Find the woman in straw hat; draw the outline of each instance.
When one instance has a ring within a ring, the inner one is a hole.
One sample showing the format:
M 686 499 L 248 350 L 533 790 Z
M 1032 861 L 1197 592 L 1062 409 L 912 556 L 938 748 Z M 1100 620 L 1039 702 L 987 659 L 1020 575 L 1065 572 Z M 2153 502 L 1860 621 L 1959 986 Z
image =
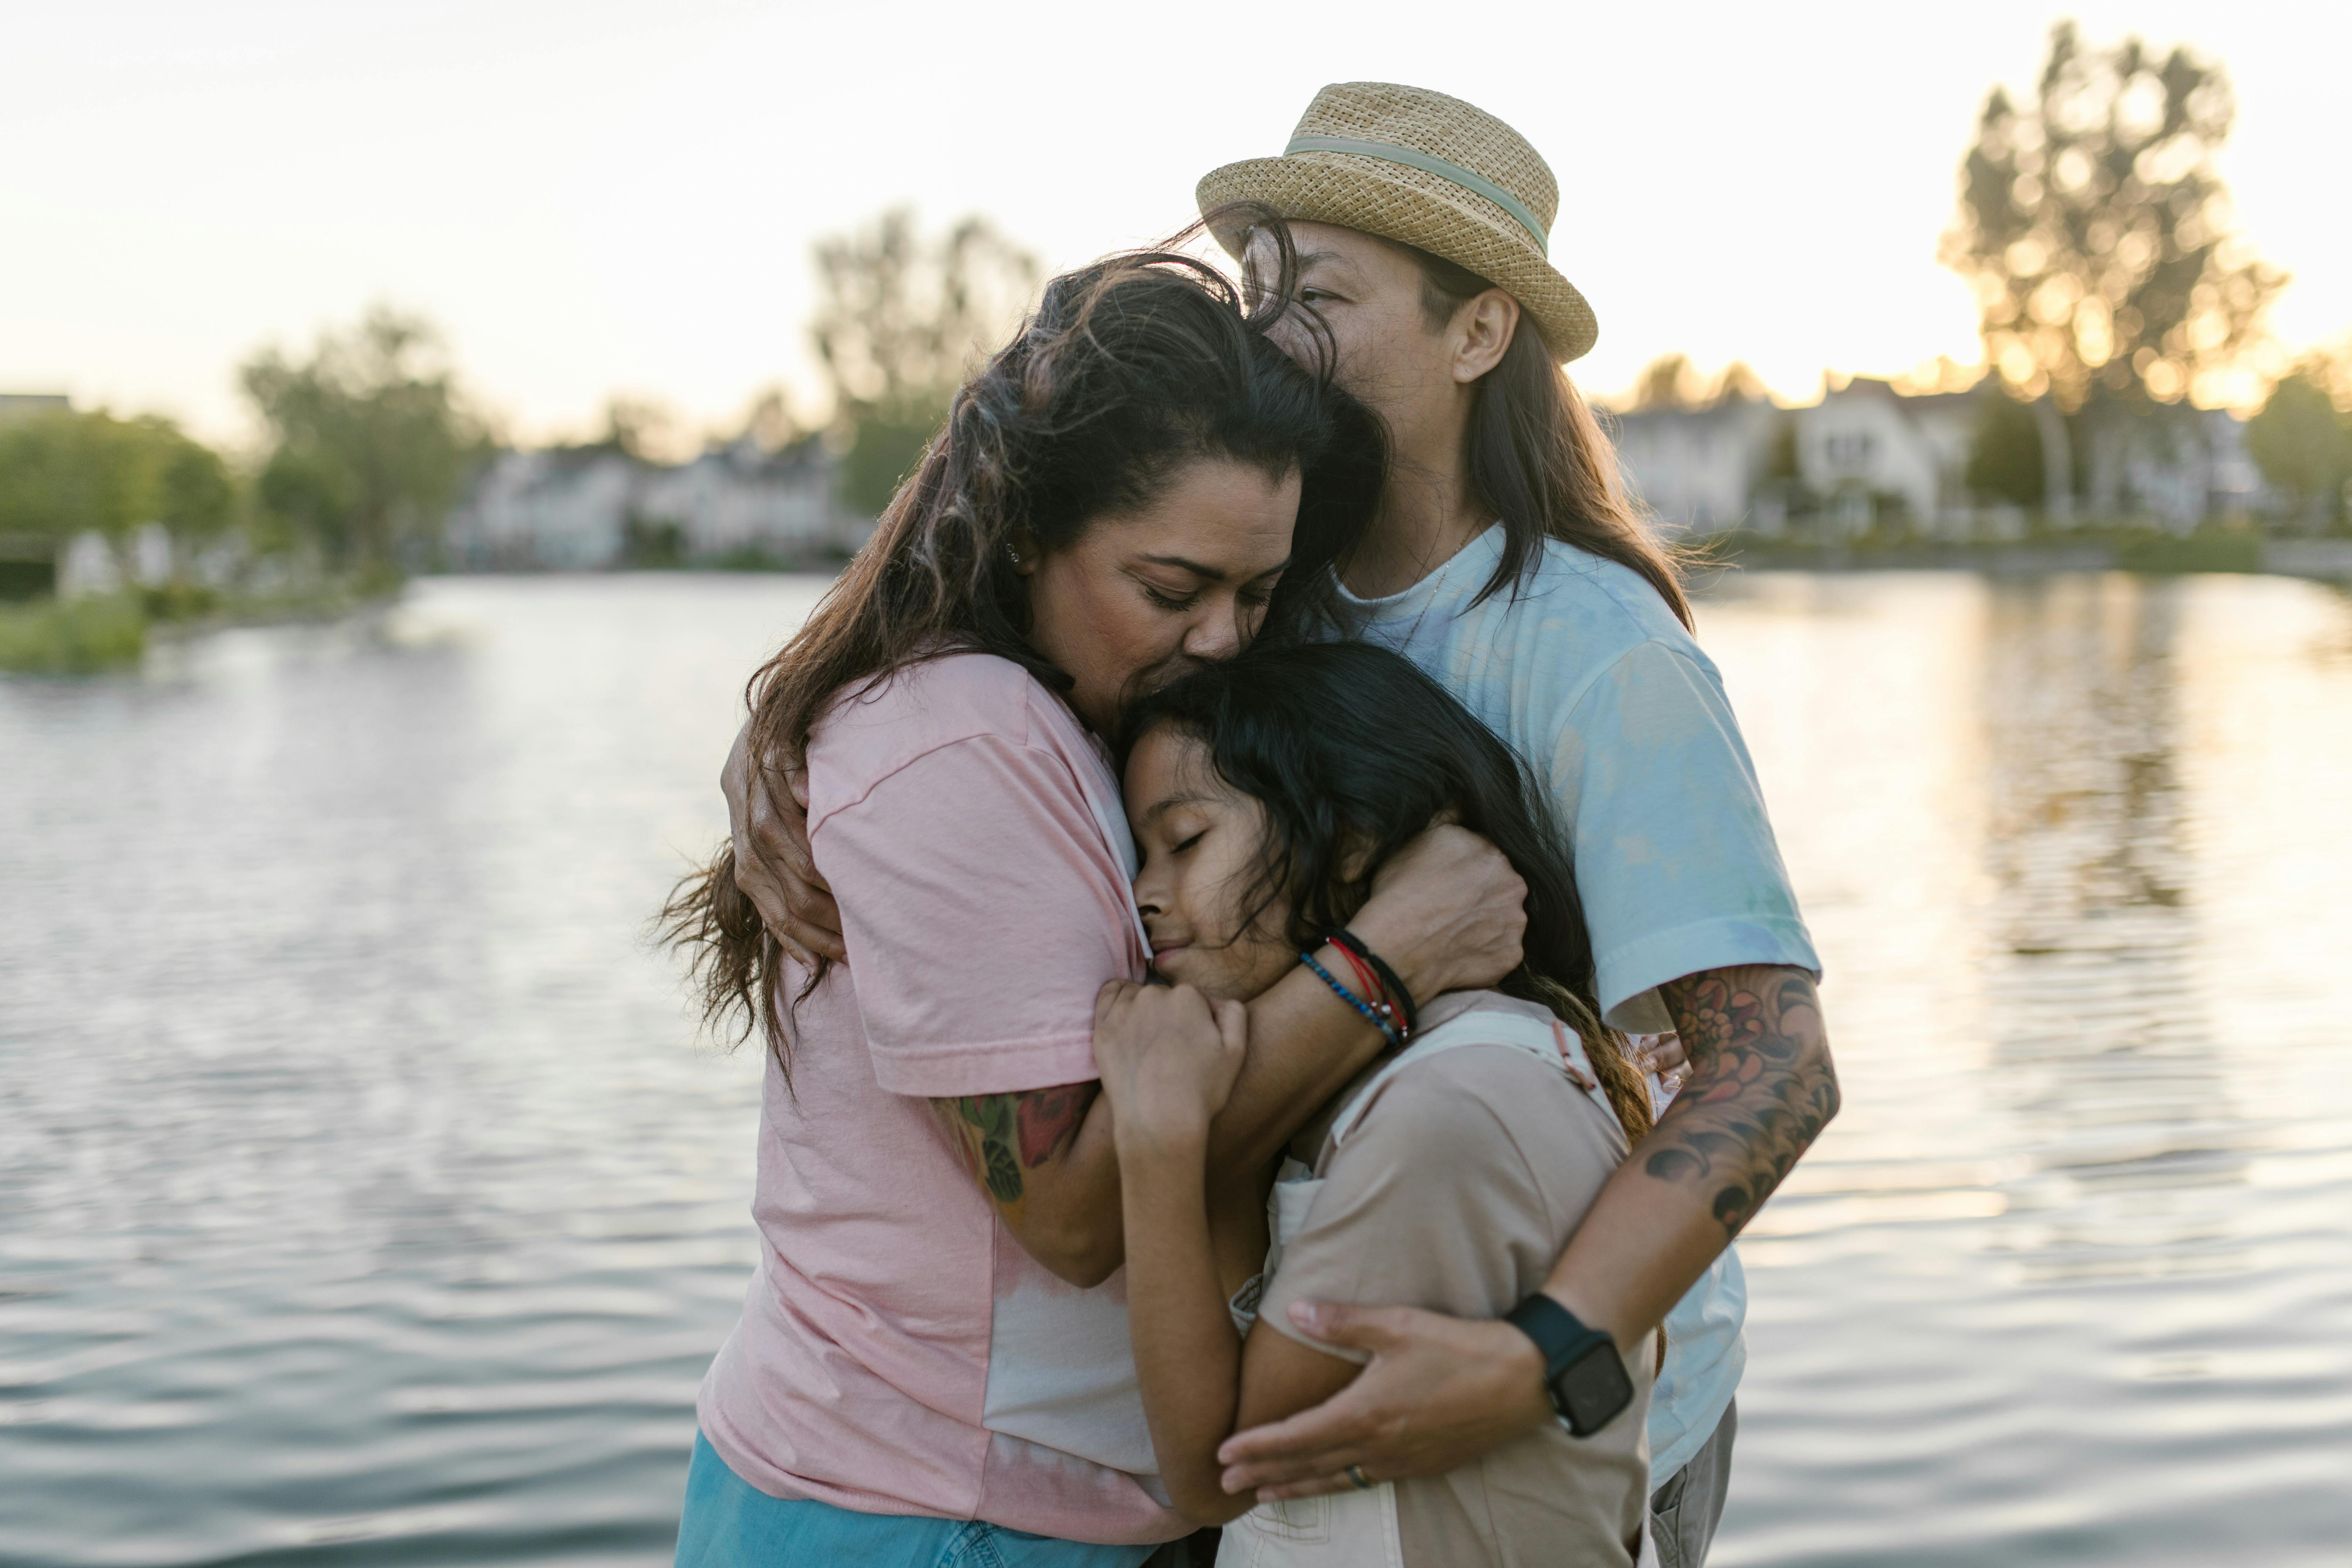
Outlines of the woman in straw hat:
M 1621 495 L 1607 440 L 1561 370 L 1596 341 L 1593 311 L 1555 264 L 1558 184 L 1536 150 L 1502 121 L 1456 99 L 1408 86 L 1352 82 L 1318 92 L 1283 154 L 1220 167 L 1199 184 L 1202 211 L 1228 250 L 1259 263 L 1286 247 L 1255 214 L 1285 219 L 1298 258 L 1295 352 L 1336 352 L 1339 381 L 1383 416 L 1393 468 L 1372 528 L 1338 563 L 1341 598 L 1360 635 L 1405 653 L 1534 763 L 1570 832 L 1608 1022 L 1625 1029 L 1677 1032 L 1690 1076 L 1675 1103 L 1620 1169 L 1539 1291 L 1503 1321 L 1466 1322 L 1402 1304 L 1296 1304 L 1286 1331 L 1372 1356 L 1367 1372 L 1327 1405 L 1228 1442 L 1226 1485 L 1281 1499 L 1445 1472 L 1604 1394 L 1589 1376 L 1664 1321 L 1670 1345 L 1650 1410 L 1654 1539 L 1669 1568 L 1703 1560 L 1724 1500 L 1743 1349 L 1744 1283 L 1728 1244 L 1838 1108 L 1815 987 L 1820 968 L 1774 844 L 1753 770 L 1715 668 L 1696 644 L 1675 566 Z

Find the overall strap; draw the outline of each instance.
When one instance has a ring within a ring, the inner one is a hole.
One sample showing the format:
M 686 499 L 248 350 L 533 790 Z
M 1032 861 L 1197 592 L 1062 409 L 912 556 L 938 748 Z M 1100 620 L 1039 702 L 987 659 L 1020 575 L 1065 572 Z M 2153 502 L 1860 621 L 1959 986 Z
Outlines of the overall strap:
M 1555 1021 L 1535 1019 L 1511 1010 L 1474 1008 L 1424 1032 L 1375 1076 L 1337 1117 L 1327 1137 L 1336 1146 L 1352 1131 L 1374 1098 L 1397 1074 L 1412 1064 L 1463 1046 L 1500 1045 L 1521 1049 L 1559 1068 L 1591 1094 L 1598 1095 L 1598 1085 L 1579 1043 Z

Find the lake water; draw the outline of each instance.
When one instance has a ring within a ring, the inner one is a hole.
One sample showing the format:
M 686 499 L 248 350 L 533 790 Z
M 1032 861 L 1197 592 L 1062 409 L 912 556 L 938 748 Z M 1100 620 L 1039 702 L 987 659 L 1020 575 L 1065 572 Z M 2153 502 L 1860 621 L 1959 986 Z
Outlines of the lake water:
M 641 934 L 668 880 L 724 826 L 714 783 L 750 668 L 803 616 L 823 584 L 803 578 L 667 576 L 427 581 L 381 625 L 226 632 L 154 652 L 138 678 L 0 684 L 0 1563 L 667 1563 L 701 1370 L 734 1320 L 754 1252 L 748 1220 L 758 1061 L 695 1044 L 671 971 Z M 2299 580 L 1764 574 L 1718 586 L 1702 607 L 1820 945 L 1847 1110 L 1742 1242 L 1754 1297 L 1736 1479 L 1716 1564 L 2312 1564 L 2352 1562 L 2352 600 Z

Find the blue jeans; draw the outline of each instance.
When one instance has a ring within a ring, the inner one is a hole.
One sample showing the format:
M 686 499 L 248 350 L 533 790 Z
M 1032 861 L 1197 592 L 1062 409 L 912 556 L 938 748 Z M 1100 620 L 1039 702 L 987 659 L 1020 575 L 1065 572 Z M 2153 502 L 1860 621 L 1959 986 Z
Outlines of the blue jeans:
M 817 1501 L 781 1500 L 761 1492 L 736 1476 L 698 1432 L 689 1468 L 675 1568 L 1139 1568 L 1155 1548 L 1081 1543 L 1033 1535 L 982 1521 L 861 1513 Z

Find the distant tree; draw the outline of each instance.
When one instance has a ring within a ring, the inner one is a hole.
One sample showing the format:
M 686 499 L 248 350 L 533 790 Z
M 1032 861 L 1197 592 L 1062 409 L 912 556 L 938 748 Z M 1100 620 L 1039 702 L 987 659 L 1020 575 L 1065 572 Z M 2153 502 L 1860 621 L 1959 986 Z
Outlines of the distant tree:
M 1697 406 L 1706 397 L 1703 382 L 1686 355 L 1677 352 L 1654 358 L 1642 370 L 1635 384 L 1633 406 L 1637 410 L 1681 409 Z
M 1043 275 L 1037 259 L 979 216 L 967 217 L 936 241 L 919 237 L 910 209 L 888 211 L 862 231 L 822 239 L 815 247 L 821 300 L 809 329 L 834 398 L 836 422 L 846 440 L 842 485 L 844 502 L 865 513 L 879 512 L 938 428 L 971 358 L 1006 331 L 1026 308 Z
M 148 523 L 159 523 L 183 543 L 202 543 L 229 529 L 236 515 L 237 487 L 221 457 L 158 416 L 122 420 L 103 412 L 58 411 L 0 426 L 0 533 L 21 533 L 61 542 L 94 531 L 121 552 L 135 531 Z
M 2084 48 L 2071 21 L 2055 26 L 2035 101 L 2019 107 L 1999 88 L 1990 95 L 1959 175 L 1958 210 L 1941 255 L 1975 287 L 1987 359 L 2019 397 L 2051 395 L 2068 412 L 2082 406 L 2095 388 L 2124 401 L 2176 403 L 2206 375 L 2230 371 L 2256 338 L 2262 314 L 2286 278 L 2251 257 L 2211 158 L 2231 131 L 2235 105 L 2222 68 L 2179 47 L 2160 59 L 2133 37 L 2113 49 Z
M 2248 450 L 2272 487 L 2294 500 L 2305 521 L 2326 524 L 2344 521 L 2347 482 L 2352 482 L 2352 417 L 2331 395 L 2339 369 L 2326 359 L 2315 355 L 2277 384 L 2265 404 L 2249 423 L 2245 437 Z
M 668 405 L 655 398 L 623 395 L 608 398 L 604 410 L 605 430 L 598 443 L 643 462 L 660 463 L 679 458 L 688 441 L 677 416 Z
M 1709 397 L 1710 402 L 1718 404 L 1737 400 L 1754 401 L 1767 396 L 1767 390 L 1760 377 L 1744 362 L 1735 360 L 1727 366 L 1717 378 Z
M 1977 413 L 1963 482 L 1977 496 L 2028 508 L 2042 502 L 2048 479 L 2041 424 L 2033 408 L 1989 384 L 1977 393 Z
M 49 412 L 0 427 L 0 532 L 24 533 L 60 541 L 90 531 L 119 542 L 154 515 L 159 504 L 156 466 L 146 458 L 138 427 L 101 413 Z
M 157 520 L 178 539 L 193 542 L 210 541 L 228 531 L 237 517 L 238 486 L 219 453 L 167 427 L 168 437 L 162 452 Z
M 382 307 L 370 310 L 352 331 L 322 332 L 307 362 L 294 363 L 273 349 L 258 353 L 240 369 L 240 383 L 269 431 L 272 446 L 257 484 L 262 507 L 282 538 L 313 542 L 331 564 L 366 571 L 390 571 L 430 544 L 488 443 L 484 425 L 461 398 L 436 331 L 421 319 Z
M 804 434 L 788 405 L 781 387 L 772 386 L 759 393 L 746 416 L 741 435 L 767 452 L 778 451 L 797 442 Z

